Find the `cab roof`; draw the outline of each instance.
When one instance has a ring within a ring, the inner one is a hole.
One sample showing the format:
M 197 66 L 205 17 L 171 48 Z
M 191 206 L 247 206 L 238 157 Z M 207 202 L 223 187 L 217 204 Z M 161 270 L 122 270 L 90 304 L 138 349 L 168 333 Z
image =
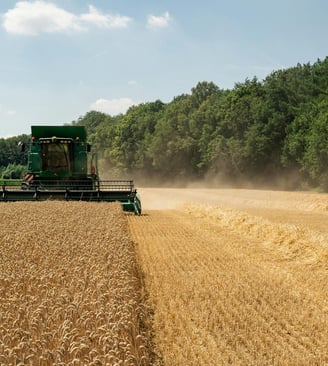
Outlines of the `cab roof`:
M 31 132 L 32 136 L 36 139 L 53 137 L 62 138 L 71 138 L 75 140 L 77 138 L 81 141 L 86 142 L 87 138 L 86 130 L 84 126 L 31 126 Z

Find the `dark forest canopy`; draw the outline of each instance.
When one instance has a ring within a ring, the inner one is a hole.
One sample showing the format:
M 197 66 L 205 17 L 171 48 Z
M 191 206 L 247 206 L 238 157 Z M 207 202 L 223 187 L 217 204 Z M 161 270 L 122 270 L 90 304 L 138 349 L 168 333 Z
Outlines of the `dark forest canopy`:
M 294 67 L 273 72 L 260 82 L 256 77 L 237 84 L 230 90 L 223 90 L 212 82 L 199 82 L 189 93 L 178 96 L 166 104 L 158 100 L 131 107 L 126 113 L 114 117 L 100 112 L 92 111 L 71 123 L 86 126 L 90 141 L 98 153 L 103 171 L 107 170 L 106 177 L 132 176 L 142 181 L 142 177 L 159 182 L 181 182 L 186 183 L 201 180 L 239 185 L 243 182 L 270 185 L 284 184 L 283 188 L 294 188 L 319 187 L 328 191 L 328 58 L 310 64 L 298 65 Z M 8 140 L 0 139 L 0 153 L 4 152 L 2 146 Z M 1 166 L 14 160 L 6 161 L 2 157 Z

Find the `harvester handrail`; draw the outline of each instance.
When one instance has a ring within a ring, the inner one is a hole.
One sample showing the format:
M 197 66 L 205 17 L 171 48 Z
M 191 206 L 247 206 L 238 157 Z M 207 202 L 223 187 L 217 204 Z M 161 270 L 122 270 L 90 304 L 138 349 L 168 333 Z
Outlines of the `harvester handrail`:
M 102 181 L 98 181 L 98 188 L 101 190 L 109 190 L 122 191 L 120 190 L 127 191 L 133 191 L 134 187 L 134 184 L 132 180 L 106 180 Z
M 83 180 L 34 180 L 23 188 L 32 190 L 49 190 L 53 189 L 58 190 L 72 190 L 76 189 L 89 191 L 93 190 L 116 191 L 134 192 L 134 184 L 132 180 L 113 180 L 95 181 L 95 182 Z M 17 181 L 9 180 L 0 180 L 0 185 L 2 188 L 2 190 L 7 190 L 20 189 L 22 181 L 16 180 Z
M 56 190 L 72 190 L 99 191 L 119 191 L 132 192 L 134 189 L 134 184 L 132 180 L 108 180 L 102 181 L 80 180 L 34 180 L 29 184 L 28 189 L 32 189 L 36 188 L 39 190 L 49 190 L 53 189 Z

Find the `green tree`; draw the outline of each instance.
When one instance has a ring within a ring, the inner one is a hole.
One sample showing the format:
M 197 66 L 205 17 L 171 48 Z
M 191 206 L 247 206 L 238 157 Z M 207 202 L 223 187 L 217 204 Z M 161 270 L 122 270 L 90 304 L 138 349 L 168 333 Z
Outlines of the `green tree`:
M 112 148 L 108 155 L 109 160 L 122 172 L 137 172 L 151 174 L 152 166 L 152 159 L 150 151 L 150 147 L 157 122 L 160 118 L 164 110 L 165 104 L 158 100 L 152 103 L 146 103 L 131 107 L 123 117 L 115 130 L 115 136 L 112 144 Z
M 10 164 L 14 164 L 25 165 L 27 164 L 27 152 L 22 152 L 19 143 L 25 143 L 27 146 L 30 142 L 30 135 L 20 135 L 5 139 L 3 138 L 0 139 L 0 167 L 5 167 Z
M 315 118 L 305 139 L 305 143 L 306 149 L 304 153 L 303 164 L 303 168 L 315 182 L 316 180 L 322 188 L 327 191 L 328 189 L 328 168 L 327 164 L 328 158 L 328 106 L 326 102 L 321 109 L 317 117 Z
M 194 106 L 190 96 L 184 96 L 177 99 L 167 105 L 163 114 L 156 125 L 150 148 L 150 152 L 152 157 L 152 164 L 156 172 L 167 179 L 185 179 L 196 174 L 196 168 L 195 161 L 197 153 L 197 142 L 192 135 L 190 128 L 190 116 L 194 110 Z
M 25 165 L 13 164 L 10 163 L 5 167 L 2 168 L 0 172 L 1 176 L 0 177 L 4 179 L 19 179 L 23 178 L 23 175 L 26 171 L 26 167 Z

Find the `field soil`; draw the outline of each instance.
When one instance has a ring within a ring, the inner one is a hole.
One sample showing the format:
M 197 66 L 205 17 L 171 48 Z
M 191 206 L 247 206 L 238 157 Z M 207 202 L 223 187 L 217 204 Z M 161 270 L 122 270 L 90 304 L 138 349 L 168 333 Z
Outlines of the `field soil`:
M 144 212 L 141 217 L 129 215 L 128 219 L 130 234 L 136 243 L 149 304 L 153 311 L 154 343 L 158 364 L 171 365 L 328 365 L 328 194 L 249 190 L 221 189 L 140 189 Z

